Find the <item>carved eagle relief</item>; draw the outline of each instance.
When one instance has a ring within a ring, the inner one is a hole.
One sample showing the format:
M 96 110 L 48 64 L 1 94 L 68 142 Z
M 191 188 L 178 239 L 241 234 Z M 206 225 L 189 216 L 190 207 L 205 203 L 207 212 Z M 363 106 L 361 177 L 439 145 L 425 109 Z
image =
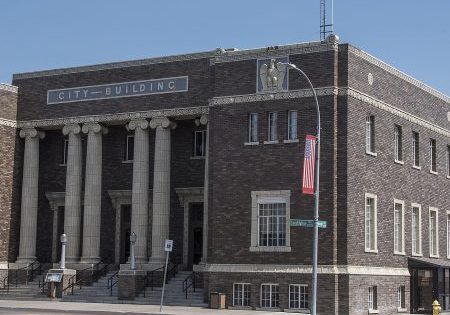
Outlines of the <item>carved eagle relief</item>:
M 275 64 L 275 59 L 271 59 L 269 64 L 262 64 L 260 68 L 259 74 L 262 85 L 262 92 L 271 91 L 276 91 L 283 90 L 283 86 L 286 75 L 287 67 L 283 63 L 279 62 Z

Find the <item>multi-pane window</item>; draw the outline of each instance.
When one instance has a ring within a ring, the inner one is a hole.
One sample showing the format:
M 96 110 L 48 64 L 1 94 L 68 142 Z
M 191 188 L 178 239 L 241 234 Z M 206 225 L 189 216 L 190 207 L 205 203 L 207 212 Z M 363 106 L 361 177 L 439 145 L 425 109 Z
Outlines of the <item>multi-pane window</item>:
M 439 256 L 438 247 L 438 212 L 437 208 L 434 208 L 430 207 L 429 212 L 429 229 L 430 251 L 430 256 L 435 257 Z
M 398 309 L 405 309 L 405 286 L 399 286 L 397 290 L 397 305 Z
M 430 171 L 435 173 L 437 172 L 436 159 L 436 140 L 434 139 L 430 139 L 429 145 L 430 159 Z
M 259 237 L 259 246 L 286 246 L 286 203 L 258 203 L 258 215 Z
M 268 141 L 275 141 L 278 139 L 277 130 L 277 112 L 269 112 L 268 117 Z
M 288 112 L 288 140 L 294 140 L 298 139 L 297 130 L 297 116 L 298 112 L 296 110 L 292 110 Z
M 421 235 L 421 206 L 417 204 L 412 204 L 412 254 L 415 255 L 420 255 L 422 254 Z
M 63 141 L 63 152 L 61 161 L 61 165 L 67 165 L 68 154 L 69 140 L 66 138 L 64 138 Z
M 366 194 L 365 197 L 365 248 L 366 252 L 376 252 L 377 250 L 377 196 L 372 194 Z
M 250 113 L 249 115 L 249 119 L 248 128 L 249 136 L 248 141 L 251 143 L 258 142 L 258 114 L 256 113 Z
M 371 310 L 377 310 L 377 286 L 370 286 L 368 289 L 368 309 Z
M 450 214 L 448 211 L 447 214 L 447 258 L 450 258 Z
M 447 148 L 447 161 L 446 165 L 447 171 L 447 177 L 449 177 L 450 179 L 450 145 L 448 145 Z
M 277 284 L 262 284 L 261 287 L 261 307 L 266 308 L 278 308 L 279 306 L 279 285 Z
M 402 141 L 402 127 L 398 125 L 395 125 L 394 130 L 394 142 L 395 156 L 395 160 L 399 162 L 403 161 Z
M 206 148 L 206 130 L 201 130 L 199 131 L 194 131 L 194 147 L 193 151 L 195 157 L 203 157 L 205 156 Z
M 250 306 L 250 284 L 246 283 L 235 283 L 233 286 L 233 305 L 236 306 Z
M 366 152 L 369 153 L 375 153 L 375 117 L 373 116 L 367 116 L 366 119 Z
M 404 254 L 404 203 L 403 201 L 395 200 L 394 203 L 394 253 Z
M 412 152 L 413 162 L 413 166 L 418 167 L 420 167 L 420 160 L 419 141 L 419 133 L 415 132 L 412 132 Z
M 306 285 L 297 285 L 291 284 L 293 285 L 289 285 L 289 308 L 292 309 L 309 309 L 309 301 L 308 286 Z
M 133 161 L 134 157 L 134 135 L 131 134 L 126 136 L 126 140 L 124 154 L 124 161 Z

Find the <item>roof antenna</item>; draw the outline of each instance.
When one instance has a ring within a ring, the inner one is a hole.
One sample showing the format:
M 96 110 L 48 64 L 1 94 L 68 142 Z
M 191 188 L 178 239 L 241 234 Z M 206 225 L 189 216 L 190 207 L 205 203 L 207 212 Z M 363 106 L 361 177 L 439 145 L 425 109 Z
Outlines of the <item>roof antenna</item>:
M 335 0 L 328 0 L 331 1 L 331 20 L 329 16 L 328 19 L 326 14 L 327 8 L 327 0 L 320 0 L 320 37 L 321 41 L 325 41 L 328 34 L 334 34 L 333 23 L 334 1 Z

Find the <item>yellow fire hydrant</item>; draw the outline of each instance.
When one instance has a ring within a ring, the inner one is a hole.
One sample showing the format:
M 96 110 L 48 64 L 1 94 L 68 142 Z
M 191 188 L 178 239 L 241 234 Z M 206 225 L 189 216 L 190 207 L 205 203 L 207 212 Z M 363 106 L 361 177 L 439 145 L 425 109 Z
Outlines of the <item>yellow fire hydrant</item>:
M 436 300 L 435 300 L 432 305 L 433 311 L 432 315 L 437 315 L 441 314 L 441 308 L 439 302 Z

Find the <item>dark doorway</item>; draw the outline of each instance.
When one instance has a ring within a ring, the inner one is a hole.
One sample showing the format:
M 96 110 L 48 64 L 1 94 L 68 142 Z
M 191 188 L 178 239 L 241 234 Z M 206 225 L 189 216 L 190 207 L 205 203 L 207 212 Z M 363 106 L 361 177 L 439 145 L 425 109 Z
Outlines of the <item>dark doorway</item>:
M 429 313 L 433 310 L 431 305 L 434 299 L 437 299 L 437 268 L 412 268 L 411 271 L 412 280 L 411 283 L 411 297 L 412 313 Z
M 190 205 L 189 214 L 189 239 L 188 244 L 189 248 L 188 253 L 188 264 L 187 266 L 188 270 L 192 270 L 193 265 L 200 263 L 202 255 L 203 231 L 203 204 L 194 203 Z
M 121 205 L 121 217 L 120 215 L 121 220 L 120 229 L 121 229 L 120 234 L 120 263 L 122 264 L 126 263 L 130 254 L 130 240 L 129 242 L 131 230 L 131 205 Z

